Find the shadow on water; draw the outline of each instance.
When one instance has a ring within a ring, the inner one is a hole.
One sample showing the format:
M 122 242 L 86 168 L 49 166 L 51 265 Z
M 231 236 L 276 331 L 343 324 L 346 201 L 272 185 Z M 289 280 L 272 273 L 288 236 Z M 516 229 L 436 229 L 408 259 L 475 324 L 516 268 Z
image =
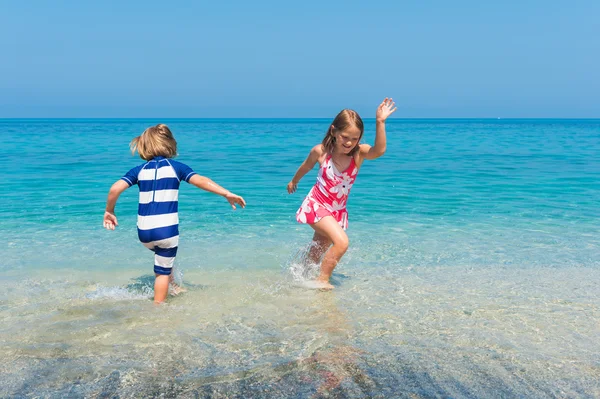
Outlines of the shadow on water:
M 146 294 L 153 294 L 154 288 L 154 284 L 155 276 L 151 275 L 145 275 L 132 279 L 132 282 L 126 285 L 127 290 L 135 293 Z

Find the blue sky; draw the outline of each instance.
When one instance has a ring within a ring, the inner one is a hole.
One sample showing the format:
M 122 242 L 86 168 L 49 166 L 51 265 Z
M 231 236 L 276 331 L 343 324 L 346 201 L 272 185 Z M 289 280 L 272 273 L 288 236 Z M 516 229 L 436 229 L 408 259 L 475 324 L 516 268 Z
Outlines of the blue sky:
M 368 118 L 383 97 L 392 96 L 401 108 L 396 117 L 600 117 L 600 1 L 426 1 L 310 1 L 296 2 L 268 1 L 178 2 L 138 1 L 0 1 L 0 117 L 333 117 L 341 108 L 352 107 Z

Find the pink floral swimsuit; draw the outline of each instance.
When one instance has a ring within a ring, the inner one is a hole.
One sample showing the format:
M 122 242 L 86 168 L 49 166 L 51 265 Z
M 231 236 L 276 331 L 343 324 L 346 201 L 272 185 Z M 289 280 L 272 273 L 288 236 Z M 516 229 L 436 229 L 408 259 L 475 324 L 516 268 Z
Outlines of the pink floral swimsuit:
M 329 154 L 325 160 L 319 169 L 317 181 L 310 191 L 297 212 L 296 218 L 299 223 L 305 223 L 312 224 L 316 223 L 326 216 L 332 216 L 345 231 L 348 226 L 348 213 L 346 209 L 347 198 L 356 178 L 358 170 L 353 156 L 350 163 L 346 171 L 340 173 L 335 166 Z

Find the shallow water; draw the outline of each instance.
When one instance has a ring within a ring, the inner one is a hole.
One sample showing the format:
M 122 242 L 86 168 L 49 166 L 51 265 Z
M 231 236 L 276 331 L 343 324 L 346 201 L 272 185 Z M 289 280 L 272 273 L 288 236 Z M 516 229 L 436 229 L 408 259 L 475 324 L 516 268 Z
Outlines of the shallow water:
M 248 209 L 231 212 L 223 201 L 185 185 L 180 196 L 181 242 L 176 264 L 189 291 L 156 308 L 152 303 L 152 254 L 137 242 L 135 230 L 136 191 L 126 191 L 116 210 L 121 226 L 114 232 L 101 230 L 101 220 L 107 187 L 139 161 L 127 155 L 128 140 L 154 121 L 1 121 L 8 157 L 1 201 L 4 274 L 0 280 L 0 355 L 0 397 L 205 397 L 209 398 L 334 397 L 346 398 L 435 397 L 600 397 L 600 260 L 598 224 L 600 192 L 600 121 L 397 121 L 389 124 L 389 146 L 385 158 L 364 165 L 350 198 L 350 249 L 334 274 L 334 292 L 308 290 L 297 280 L 299 255 L 311 239 L 310 227 L 295 224 L 294 213 L 314 180 L 314 171 L 302 181 L 298 195 L 288 196 L 284 187 L 310 146 L 318 141 L 328 121 L 167 121 L 180 143 L 180 160 L 247 198 Z M 367 141 L 372 141 L 372 123 L 367 123 Z

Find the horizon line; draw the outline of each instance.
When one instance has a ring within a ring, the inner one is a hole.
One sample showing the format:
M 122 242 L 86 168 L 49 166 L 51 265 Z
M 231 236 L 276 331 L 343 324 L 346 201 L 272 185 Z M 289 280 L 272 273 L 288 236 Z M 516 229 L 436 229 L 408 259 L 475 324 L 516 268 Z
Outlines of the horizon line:
M 175 120 L 272 120 L 328 120 L 332 117 L 156 117 L 148 116 L 146 117 L 0 117 L 0 121 L 7 120 L 7 121 L 14 120 L 145 120 L 152 119 Z M 600 117 L 401 117 L 388 118 L 387 121 L 426 120 L 600 120 Z M 374 120 L 377 118 L 371 117 L 361 119 L 365 120 Z

